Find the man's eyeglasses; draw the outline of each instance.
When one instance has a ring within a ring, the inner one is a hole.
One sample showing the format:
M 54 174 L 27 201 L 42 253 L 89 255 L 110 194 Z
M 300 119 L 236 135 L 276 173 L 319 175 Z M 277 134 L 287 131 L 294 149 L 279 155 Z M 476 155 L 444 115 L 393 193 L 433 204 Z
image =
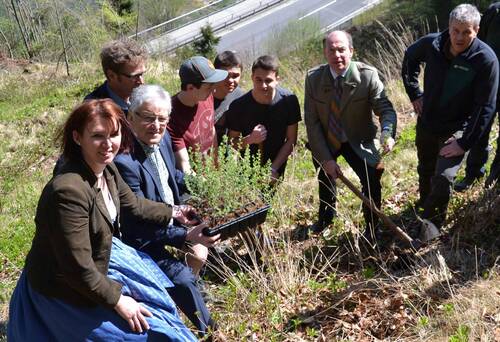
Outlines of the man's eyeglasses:
M 130 79 L 136 79 L 143 78 L 145 73 L 146 72 L 142 72 L 140 73 L 134 74 L 118 73 L 121 75 L 126 77 Z
M 156 115 L 155 113 L 144 111 L 146 112 L 141 113 L 139 112 L 135 112 L 136 115 L 140 117 L 143 123 L 149 125 L 155 123 L 157 119 L 160 125 L 165 125 L 167 124 L 169 120 L 169 116 L 160 115 Z

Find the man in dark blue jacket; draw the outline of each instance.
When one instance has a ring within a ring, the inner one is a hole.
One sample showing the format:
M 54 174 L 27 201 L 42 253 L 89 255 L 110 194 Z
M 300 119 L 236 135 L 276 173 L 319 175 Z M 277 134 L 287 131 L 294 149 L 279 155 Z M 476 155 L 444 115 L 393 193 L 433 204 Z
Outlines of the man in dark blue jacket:
M 129 104 L 129 98 L 134 88 L 144 83 L 145 64 L 147 59 L 147 51 L 133 40 L 116 40 L 106 43 L 103 47 L 100 55 L 102 68 L 107 80 L 84 98 L 85 100 L 94 99 L 110 98 L 121 107 L 124 112 L 127 113 Z
M 84 100 L 111 98 L 127 115 L 129 104 L 129 98 L 134 88 L 144 84 L 145 63 L 148 55 L 146 50 L 134 41 L 125 39 L 123 40 L 114 40 L 107 43 L 103 46 L 100 54 L 101 64 L 106 77 L 106 81 L 91 92 L 85 96 Z M 58 172 L 64 163 L 64 159 L 61 154 L 57 161 L 53 173 L 54 174 Z
M 455 190 L 459 191 L 463 191 L 467 189 L 477 180 L 483 177 L 485 173 L 485 165 L 488 159 L 489 145 L 489 139 L 490 133 L 494 120 L 491 120 L 484 133 L 476 145 L 472 147 L 467 157 L 465 174 L 465 178 L 455 185 Z M 498 58 L 500 55 L 500 2 L 495 2 L 485 11 L 481 19 L 478 38 L 487 43 L 493 50 Z M 486 182 L 486 186 L 490 186 L 493 181 L 497 179 L 500 171 L 500 140 L 498 140 L 496 156 L 491 166 L 490 174 Z M 497 93 L 497 106 L 496 108 L 497 114 L 500 109 L 500 97 Z
M 419 204 L 423 209 L 422 218 L 440 228 L 444 221 L 454 179 L 465 154 L 480 138 L 488 125 L 494 113 L 498 83 L 498 61 L 493 51 L 484 43 L 476 38 L 479 29 L 480 15 L 474 6 L 467 4 L 458 5 L 450 14 L 449 29 L 441 33 L 427 35 L 410 46 L 405 53 L 402 69 L 402 76 L 406 91 L 418 116 L 416 131 L 416 144 L 419 162 L 418 166 L 420 199 Z M 426 63 L 424 77 L 424 93 L 419 86 L 418 79 L 421 63 Z M 428 239 L 440 234 L 436 229 Z
M 123 179 L 137 195 L 155 201 L 170 204 L 179 204 L 181 191 L 183 191 L 183 174 L 175 168 L 175 159 L 172 149 L 170 137 L 166 129 L 171 109 L 170 95 L 159 86 L 153 85 L 143 85 L 134 89 L 131 96 L 128 118 L 133 132 L 135 136 L 133 150 L 127 153 L 119 154 L 114 161 Z M 196 267 L 188 261 L 188 265 L 177 259 L 165 249 L 165 244 L 182 250 L 185 245 L 192 245 L 192 255 L 207 259 L 207 247 L 212 246 L 219 236 L 209 237 L 202 234 L 203 224 L 190 229 L 176 226 L 172 221 L 167 227 L 136 220 L 132 217 L 122 216 L 121 224 L 124 242 L 151 256 L 173 283 L 175 287 L 167 289 L 174 301 L 203 335 L 213 323 L 196 283 L 196 277 L 192 269 Z

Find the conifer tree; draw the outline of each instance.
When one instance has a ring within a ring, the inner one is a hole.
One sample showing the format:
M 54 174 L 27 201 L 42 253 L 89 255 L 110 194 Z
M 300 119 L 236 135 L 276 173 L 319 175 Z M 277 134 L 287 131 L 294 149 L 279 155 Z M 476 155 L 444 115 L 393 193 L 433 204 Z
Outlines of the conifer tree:
M 197 54 L 201 55 L 205 57 L 210 60 L 212 60 L 216 52 L 215 48 L 221 39 L 215 35 L 211 26 L 208 25 L 200 29 L 202 37 L 197 40 L 192 44 Z

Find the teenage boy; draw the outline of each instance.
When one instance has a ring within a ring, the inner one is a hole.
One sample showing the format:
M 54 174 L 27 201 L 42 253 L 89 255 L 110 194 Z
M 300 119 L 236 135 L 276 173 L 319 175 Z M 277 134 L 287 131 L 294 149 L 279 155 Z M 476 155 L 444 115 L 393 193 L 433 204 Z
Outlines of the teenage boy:
M 223 136 L 227 134 L 226 114 L 230 104 L 236 99 L 242 96 L 245 92 L 239 87 L 239 83 L 242 72 L 242 63 L 241 59 L 237 53 L 232 51 L 224 51 L 217 55 L 214 61 L 215 68 L 225 70 L 228 72 L 227 78 L 222 82 L 217 83 L 214 94 L 215 126 L 217 136 L 217 140 L 219 144 L 221 143 Z
M 229 129 L 229 136 L 235 146 L 243 149 L 249 147 L 252 155 L 256 155 L 260 151 L 262 164 L 271 161 L 270 173 L 274 180 L 283 176 L 287 160 L 292 151 L 297 139 L 298 123 L 301 119 L 300 107 L 297 97 L 288 90 L 278 86 L 279 78 L 279 60 L 273 56 L 265 55 L 260 57 L 252 64 L 251 77 L 253 84 L 253 89 L 232 102 L 227 113 L 227 125 Z
M 198 151 L 204 154 L 208 154 L 209 150 L 217 145 L 216 140 L 214 124 L 214 99 L 213 94 L 216 83 L 220 82 L 226 79 L 228 72 L 224 70 L 215 69 L 212 63 L 204 57 L 200 56 L 194 56 L 183 62 L 179 70 L 179 74 L 181 81 L 181 91 L 172 97 L 172 112 L 167 128 L 172 139 L 172 143 L 176 161 L 176 167 L 186 173 L 191 172 L 188 150 Z

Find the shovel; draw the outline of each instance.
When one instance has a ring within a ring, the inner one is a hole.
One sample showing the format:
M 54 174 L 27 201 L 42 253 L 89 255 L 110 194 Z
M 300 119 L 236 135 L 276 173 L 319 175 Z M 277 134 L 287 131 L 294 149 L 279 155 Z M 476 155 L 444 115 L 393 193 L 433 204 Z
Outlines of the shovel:
M 374 204 L 372 200 L 367 198 L 356 186 L 343 175 L 339 173 L 338 177 L 356 196 L 362 200 L 364 204 L 368 206 L 382 221 L 386 227 L 387 227 L 402 241 L 408 244 L 415 251 L 421 248 L 423 244 L 420 240 L 411 238 L 410 236 L 399 227 Z

